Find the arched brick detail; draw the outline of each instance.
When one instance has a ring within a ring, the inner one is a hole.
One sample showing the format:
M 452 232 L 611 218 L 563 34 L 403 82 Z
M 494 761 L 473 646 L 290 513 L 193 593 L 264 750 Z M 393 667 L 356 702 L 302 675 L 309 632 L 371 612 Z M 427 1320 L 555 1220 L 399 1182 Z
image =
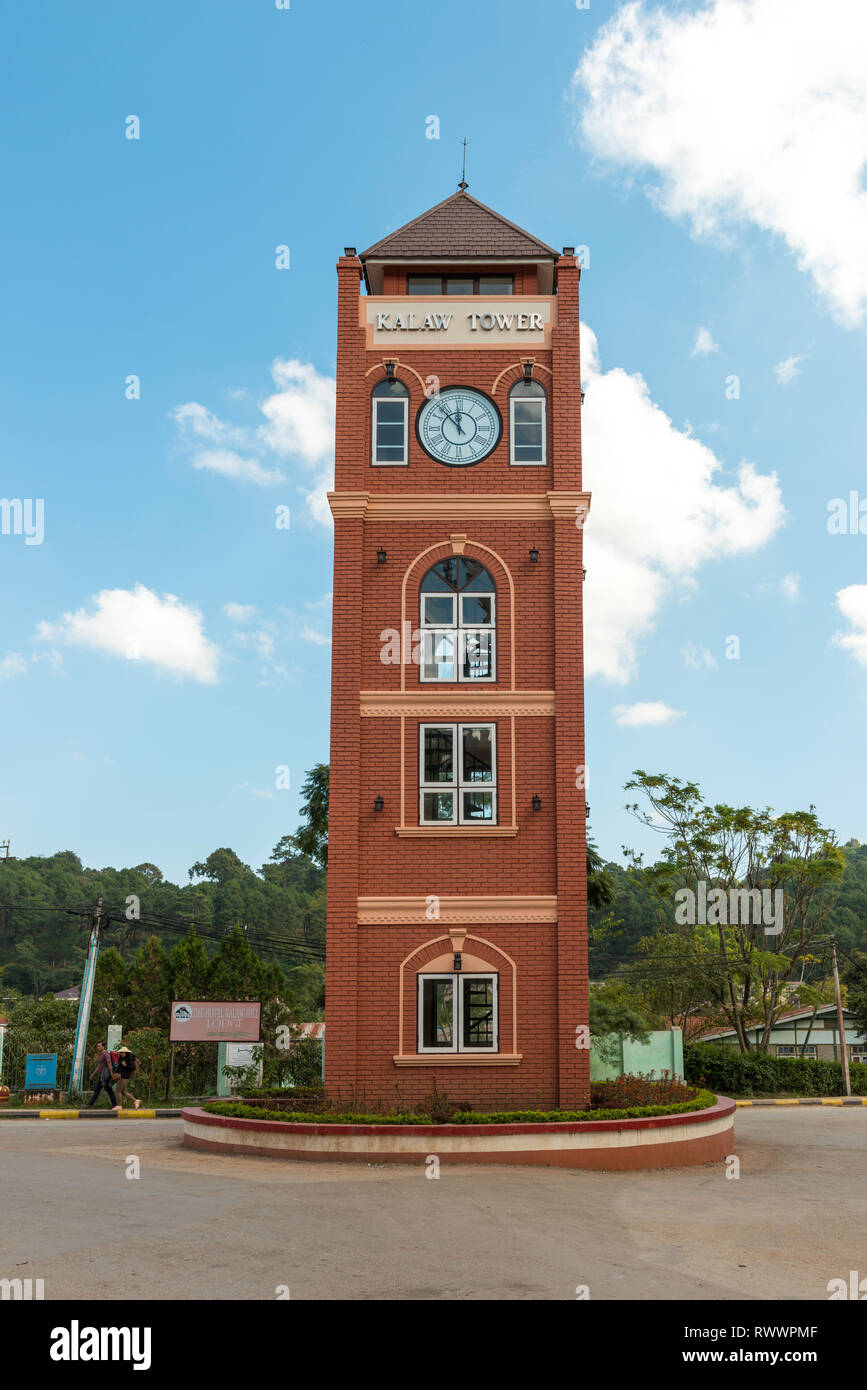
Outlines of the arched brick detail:
M 498 974 L 498 993 L 499 1053 L 518 1053 L 517 1024 L 517 970 L 515 962 L 505 951 L 486 939 L 467 933 L 464 951 L 468 954 L 482 959 L 491 958 L 487 969 Z M 417 977 L 434 960 L 451 950 L 451 936 L 443 935 L 429 940 L 413 950 L 401 963 L 399 970 L 399 1027 L 398 1052 L 402 1057 L 416 1054 L 417 1028 Z M 437 1060 L 433 1054 L 430 1060 L 434 1066 Z

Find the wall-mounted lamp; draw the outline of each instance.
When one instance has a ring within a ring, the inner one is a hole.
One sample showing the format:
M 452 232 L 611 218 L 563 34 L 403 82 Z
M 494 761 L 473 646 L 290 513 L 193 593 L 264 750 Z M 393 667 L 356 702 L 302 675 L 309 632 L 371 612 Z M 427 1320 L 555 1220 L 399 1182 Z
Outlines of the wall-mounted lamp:
M 585 803 L 585 818 L 589 820 L 590 814 L 590 807 L 589 803 Z
M 522 364 L 523 366 L 524 381 L 531 381 L 533 376 L 534 362 L 532 359 L 525 359 Z
M 374 811 L 378 813 L 383 811 L 384 807 L 384 798 L 380 795 L 375 798 L 374 805 Z
M 563 256 L 573 256 L 575 252 L 574 246 L 563 246 Z
M 535 564 L 539 562 L 539 549 L 533 546 L 529 551 L 529 557 L 530 563 Z
M 541 797 L 537 794 L 532 797 L 532 805 L 534 812 L 539 811 L 542 804 Z
M 355 257 L 357 253 L 355 247 L 344 247 L 344 255 L 348 257 Z
M 583 405 L 585 400 L 585 396 L 586 394 L 583 388 L 581 391 L 581 404 Z
M 582 567 L 582 581 L 586 581 L 587 574 L 587 570 L 586 567 Z
M 377 563 L 381 565 L 385 564 L 387 560 L 387 551 L 383 548 L 379 548 L 377 551 Z
M 462 969 L 462 952 L 454 952 L 453 959 L 453 970 L 459 973 Z
M 395 379 L 395 366 L 396 364 L 394 360 L 386 360 L 384 364 L 386 372 L 386 376 L 387 380 L 391 381 Z

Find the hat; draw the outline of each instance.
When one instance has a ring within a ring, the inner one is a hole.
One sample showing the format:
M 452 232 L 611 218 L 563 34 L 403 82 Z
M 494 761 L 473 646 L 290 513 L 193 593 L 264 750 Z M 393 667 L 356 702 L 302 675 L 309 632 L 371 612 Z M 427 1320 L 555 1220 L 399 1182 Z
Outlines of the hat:
M 132 1051 L 129 1048 L 125 1046 L 121 1046 L 118 1050 L 119 1053 L 128 1053 Z

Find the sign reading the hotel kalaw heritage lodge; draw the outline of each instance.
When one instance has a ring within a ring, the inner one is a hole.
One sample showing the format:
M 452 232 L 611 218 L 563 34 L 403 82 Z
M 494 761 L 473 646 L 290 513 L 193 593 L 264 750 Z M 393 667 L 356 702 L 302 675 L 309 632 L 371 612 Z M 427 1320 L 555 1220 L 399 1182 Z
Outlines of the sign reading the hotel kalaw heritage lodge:
M 261 1004 L 257 1002 L 203 1001 L 172 1001 L 170 1020 L 170 1042 L 206 1041 L 245 1042 L 259 1043 L 261 1024 Z
M 399 345 L 425 347 L 434 343 L 441 347 L 502 347 L 507 344 L 543 347 L 550 346 L 550 329 L 556 325 L 557 299 L 550 297 L 488 300 L 461 296 L 435 299 L 411 298 L 390 299 L 377 296 L 361 297 L 362 326 L 367 328 L 369 348 Z

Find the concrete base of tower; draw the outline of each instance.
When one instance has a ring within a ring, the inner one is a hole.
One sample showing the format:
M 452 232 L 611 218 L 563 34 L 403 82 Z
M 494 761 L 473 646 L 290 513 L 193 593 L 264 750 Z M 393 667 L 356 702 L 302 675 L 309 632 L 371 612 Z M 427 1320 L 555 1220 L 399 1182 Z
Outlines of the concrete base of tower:
M 713 1107 L 684 1114 L 641 1119 L 531 1124 L 430 1125 L 332 1125 L 229 1118 L 193 1108 L 183 1110 L 184 1145 L 205 1151 L 321 1161 L 424 1163 L 434 1154 L 440 1163 L 499 1163 L 571 1167 L 613 1171 L 688 1166 L 721 1161 L 733 1152 L 735 1103 L 720 1096 Z

